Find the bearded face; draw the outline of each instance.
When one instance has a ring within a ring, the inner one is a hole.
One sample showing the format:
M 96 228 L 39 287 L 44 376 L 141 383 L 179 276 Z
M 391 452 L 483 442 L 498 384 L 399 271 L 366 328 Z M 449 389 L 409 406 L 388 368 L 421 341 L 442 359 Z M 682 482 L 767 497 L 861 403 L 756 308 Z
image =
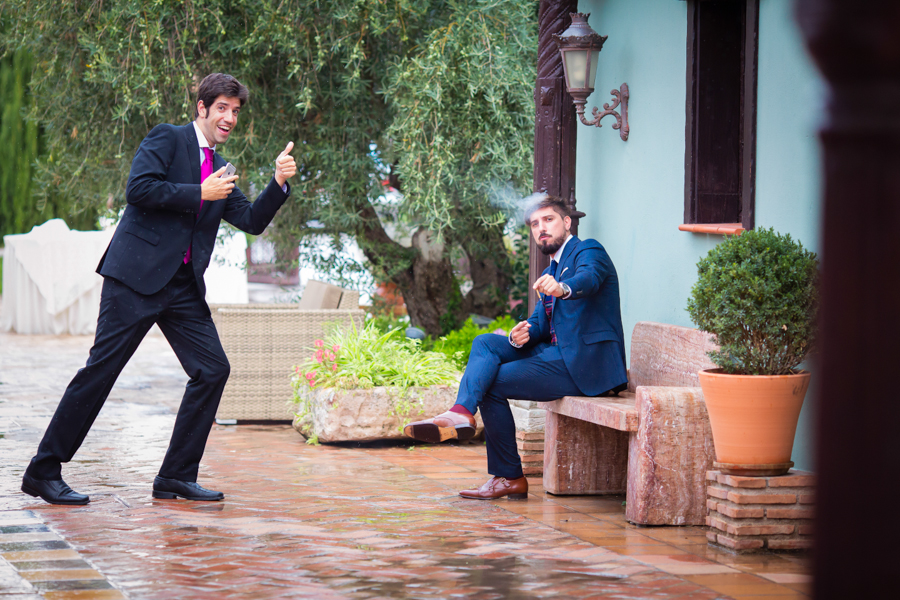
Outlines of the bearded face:
M 571 222 L 570 217 L 561 217 L 551 206 L 535 211 L 530 217 L 529 224 L 536 243 L 543 255 L 552 255 L 560 249 L 568 236 Z
M 548 235 L 541 237 L 538 242 L 541 253 L 545 255 L 553 255 L 561 248 L 566 238 L 566 234 L 560 235 L 562 236 L 554 237 Z

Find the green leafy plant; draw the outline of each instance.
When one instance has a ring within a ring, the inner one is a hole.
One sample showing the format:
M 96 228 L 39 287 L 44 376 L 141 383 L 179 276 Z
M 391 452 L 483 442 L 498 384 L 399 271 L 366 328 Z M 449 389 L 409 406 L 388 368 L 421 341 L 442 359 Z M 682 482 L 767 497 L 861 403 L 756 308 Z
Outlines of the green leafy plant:
M 402 331 L 394 330 L 380 334 L 373 323 L 368 323 L 362 328 L 336 328 L 323 340 L 316 340 L 313 356 L 295 370 L 295 375 L 304 379 L 309 387 L 332 387 L 341 389 L 368 388 L 379 386 L 397 387 L 404 390 L 410 387 L 414 387 L 454 383 L 457 379 L 457 369 L 441 353 L 421 351 L 417 340 L 405 338 Z
M 805 249 L 788 235 L 780 235 L 772 229 L 759 229 L 726 239 L 698 262 L 698 279 L 692 290 L 687 309 L 693 322 L 701 329 L 716 335 L 720 350 L 709 353 L 711 360 L 726 373 L 750 375 L 780 375 L 792 373 L 813 348 L 815 340 L 815 324 L 818 301 L 817 293 L 818 265 L 816 254 Z
M 468 362 L 472 344 L 475 338 L 479 335 L 500 329 L 507 333 L 514 327 L 517 321 L 512 316 L 502 316 L 494 320 L 484 328 L 480 327 L 474 323 L 471 317 L 466 320 L 462 327 L 440 338 L 435 342 L 434 350 L 443 354 L 454 362 L 459 370 L 464 370 Z
M 403 421 L 422 402 L 409 390 L 412 388 L 454 383 L 458 382 L 458 373 L 454 363 L 440 353 L 423 351 L 418 341 L 405 338 L 401 330 L 391 330 L 382 334 L 375 323 L 370 321 L 362 328 L 335 328 L 326 338 L 315 341 L 312 357 L 294 369 L 292 380 L 297 417 L 302 420 L 309 412 L 310 391 L 317 388 L 366 389 L 381 386 L 392 388 L 393 413 Z

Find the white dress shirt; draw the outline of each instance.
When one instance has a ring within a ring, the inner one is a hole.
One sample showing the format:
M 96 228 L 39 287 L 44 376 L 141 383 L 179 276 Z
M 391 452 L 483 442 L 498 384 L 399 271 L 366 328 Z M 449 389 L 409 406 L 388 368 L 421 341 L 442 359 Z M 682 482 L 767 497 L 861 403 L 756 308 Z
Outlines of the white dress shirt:
M 210 146 L 204 134 L 203 134 L 196 121 L 192 122 L 197 136 L 199 147 L 200 158 L 200 162 L 201 166 L 205 162 L 206 158 L 206 153 L 204 152 L 204 148 L 209 148 L 215 151 L 215 146 Z
M 562 255 L 567 244 L 569 240 L 573 237 L 570 232 L 563 243 L 557 251 L 553 254 L 551 258 L 558 263 L 559 263 Z

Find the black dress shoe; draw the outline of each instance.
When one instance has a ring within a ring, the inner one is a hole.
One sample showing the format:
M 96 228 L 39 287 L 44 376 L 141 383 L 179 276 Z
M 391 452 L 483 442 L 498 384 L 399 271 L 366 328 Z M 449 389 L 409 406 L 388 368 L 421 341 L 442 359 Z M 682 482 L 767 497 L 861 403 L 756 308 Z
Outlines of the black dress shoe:
M 179 497 L 189 500 L 202 501 L 218 501 L 224 499 L 224 494 L 220 492 L 206 489 L 202 487 L 195 482 L 189 482 L 172 479 L 164 478 L 157 476 L 154 480 L 152 496 L 157 499 L 175 499 Z
M 39 497 L 48 503 L 62 505 L 87 505 L 90 501 L 89 496 L 77 493 L 70 488 L 62 479 L 56 480 L 45 480 L 37 479 L 25 474 L 22 481 L 21 490 L 25 493 L 35 497 Z

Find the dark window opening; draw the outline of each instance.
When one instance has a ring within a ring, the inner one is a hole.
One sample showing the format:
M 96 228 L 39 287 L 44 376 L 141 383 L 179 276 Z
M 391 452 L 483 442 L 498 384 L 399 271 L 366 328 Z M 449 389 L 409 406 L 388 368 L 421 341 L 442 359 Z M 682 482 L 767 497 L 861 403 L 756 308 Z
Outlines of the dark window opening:
M 758 10 L 758 0 L 688 0 L 686 143 L 685 178 L 685 224 L 740 223 L 746 229 L 753 228 Z

